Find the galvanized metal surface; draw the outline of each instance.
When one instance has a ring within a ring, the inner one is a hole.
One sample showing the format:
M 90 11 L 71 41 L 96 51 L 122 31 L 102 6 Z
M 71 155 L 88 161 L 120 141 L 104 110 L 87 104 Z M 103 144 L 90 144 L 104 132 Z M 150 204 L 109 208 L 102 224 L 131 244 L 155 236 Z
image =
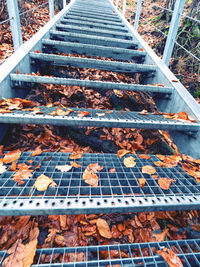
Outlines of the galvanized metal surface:
M 10 76 L 12 83 L 13 87 L 18 88 L 22 87 L 29 89 L 26 85 L 22 85 L 20 86 L 20 83 L 26 82 L 31 83 L 35 83 L 56 84 L 62 84 L 76 86 L 80 86 L 94 89 L 109 90 L 118 89 L 116 90 L 132 91 L 136 91 L 147 92 L 165 94 L 170 94 L 174 91 L 172 87 L 158 86 L 145 85 L 137 84 L 130 84 L 122 83 L 106 82 L 91 80 L 70 79 L 54 77 L 38 76 L 29 75 L 21 74 L 11 74 Z
M 126 267 L 134 267 L 138 266 L 149 267 L 167 267 L 168 265 L 164 259 L 156 253 L 157 250 L 161 250 L 165 247 L 171 250 L 176 249 L 177 256 L 180 258 L 184 267 L 195 267 L 200 265 L 200 239 L 188 239 L 190 240 L 169 241 L 157 242 L 141 243 L 125 244 L 105 245 L 101 246 L 73 247 L 51 248 L 37 249 L 36 254 L 36 259 L 32 267 L 42 266 L 44 267 L 63 266 L 72 266 L 77 267 L 79 266 L 86 267 L 113 266 L 118 265 Z M 6 251 L 0 251 L 0 256 L 1 258 L 0 263 L 1 265 L 6 256 Z M 148 252 L 150 256 L 146 256 Z M 105 259 L 105 254 L 108 257 Z M 45 258 L 45 264 L 43 262 Z M 128 257 L 123 257 L 125 255 Z
M 157 180 L 152 178 L 150 175 L 142 173 L 142 166 L 148 165 L 154 165 L 153 162 L 159 160 L 155 155 L 151 155 L 150 159 L 146 160 L 140 159 L 137 155 L 132 155 L 135 159 L 137 165 L 133 168 L 126 168 L 123 163 L 123 158 L 119 159 L 116 154 L 83 154 L 82 158 L 75 160 L 82 166 L 79 168 L 74 168 L 68 172 L 62 172 L 55 168 L 58 165 L 70 164 L 69 154 L 63 153 L 43 153 L 39 156 L 31 157 L 29 152 L 23 152 L 21 157 L 17 162 L 28 164 L 28 160 L 33 159 L 32 166 L 36 166 L 41 163 L 40 168 L 34 171 L 32 176 L 29 180 L 24 180 L 25 184 L 20 186 L 12 179 L 13 172 L 8 169 L 5 173 L 1 174 L 0 185 L 0 215 L 23 215 L 28 214 L 32 215 L 57 214 L 70 214 L 93 213 L 133 212 L 142 211 L 194 209 L 199 208 L 200 200 L 200 185 L 179 166 L 172 168 L 164 168 L 156 167 L 156 174 L 160 177 L 168 177 L 176 180 L 172 184 L 168 190 L 164 190 L 159 187 Z M 83 171 L 91 163 L 96 163 L 104 167 L 102 171 L 98 173 L 99 179 L 97 187 L 89 186 L 82 178 Z M 49 187 L 45 192 L 37 191 L 34 187 L 35 180 L 42 174 L 44 174 L 56 181 L 57 187 Z M 144 188 L 140 188 L 137 178 L 146 178 L 146 183 Z M 117 172 L 113 173 L 109 172 L 110 168 L 115 168 Z

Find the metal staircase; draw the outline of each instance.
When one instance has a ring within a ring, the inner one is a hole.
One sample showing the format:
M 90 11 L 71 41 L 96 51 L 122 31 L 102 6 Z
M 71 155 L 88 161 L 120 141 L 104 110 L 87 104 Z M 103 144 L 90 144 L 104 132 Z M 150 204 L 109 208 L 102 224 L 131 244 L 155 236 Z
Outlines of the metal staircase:
M 197 121 L 195 123 L 165 119 L 162 115 L 150 114 L 146 116 L 141 115 L 139 111 L 121 113 L 117 111 L 108 114 L 106 110 L 80 109 L 71 108 L 71 113 L 66 116 L 53 116 L 49 114 L 58 107 L 39 106 L 41 114 L 33 114 L 29 111 L 19 110 L 8 113 L 0 113 L 0 118 L 2 137 L 8 123 L 22 124 L 45 124 L 69 126 L 88 126 L 151 129 L 169 130 L 181 152 L 196 157 L 200 156 L 199 142 L 200 112 L 197 103 L 165 65 L 154 53 L 108 0 L 75 0 L 55 17 L 37 34 L 0 67 L 0 91 L 2 97 L 24 97 L 30 88 L 36 83 L 78 86 L 95 89 L 101 91 L 114 90 L 150 92 L 161 112 L 176 112 L 185 111 Z M 65 173 L 61 173 L 56 169 L 56 165 L 69 164 L 69 154 L 59 153 L 43 153 L 39 156 L 31 157 L 29 152 L 23 152 L 18 162 L 26 163 L 33 158 L 33 166 L 41 162 L 41 167 L 33 172 L 33 176 L 21 187 L 10 177 L 14 174 L 9 169 L 1 175 L 0 184 L 0 215 L 37 215 L 127 212 L 145 211 L 198 209 L 200 202 L 200 185 L 179 166 L 170 169 L 166 168 L 156 167 L 157 175 L 170 178 L 176 180 L 168 190 L 161 189 L 156 180 L 141 172 L 143 165 L 150 165 L 159 160 L 155 154 L 148 160 L 142 159 L 135 155 L 137 165 L 133 168 L 126 168 L 123 163 L 123 159 L 119 159 L 116 154 L 83 154 L 82 158 L 75 161 L 83 166 Z M 86 256 L 85 261 L 79 262 L 56 264 L 50 262 L 41 266 L 116 266 L 137 266 L 142 263 L 142 266 L 168 266 L 160 256 L 154 254 L 153 247 L 161 248 L 175 246 L 179 248 L 181 258 L 185 266 L 200 266 L 200 240 L 188 240 L 183 241 L 160 242 L 139 244 L 116 245 L 76 248 L 62 248 L 38 250 L 38 263 L 32 266 L 40 266 L 40 259 L 45 253 L 53 256 L 55 253 L 84 252 Z M 46 76 L 45 72 L 50 66 L 54 68 L 70 66 L 88 69 L 108 70 L 113 72 L 134 74 L 139 72 L 143 78 L 143 84 L 134 84 L 65 78 Z M 99 187 L 93 187 L 85 183 L 82 179 L 82 174 L 88 164 L 97 162 L 105 168 L 99 173 Z M 37 191 L 33 186 L 35 178 L 42 174 L 53 178 L 57 185 L 42 192 Z M 59 53 L 74 54 L 111 58 L 111 61 L 89 58 L 81 58 L 59 55 Z M 119 251 L 119 257 L 113 260 L 109 254 L 112 249 Z M 134 259 L 132 251 L 137 247 L 141 252 L 141 257 Z M 108 251 L 108 260 L 102 260 L 99 255 L 102 250 Z M 141 188 L 137 179 L 142 177 L 146 178 L 146 186 Z M 144 257 L 142 248 L 149 248 L 152 257 Z M 82 117 L 77 116 L 79 111 L 89 111 L 88 116 Z M 187 246 L 190 250 L 186 253 L 182 250 L 182 246 Z M 41 76 L 29 75 L 37 71 L 41 72 Z M 117 173 L 110 173 L 109 168 L 115 168 Z M 91 260 L 87 255 L 92 251 L 94 256 Z M 6 252 L 0 252 L 2 262 Z M 128 258 L 122 256 L 122 251 L 126 251 Z M 191 248 L 190 244 L 194 244 L 195 250 Z M 99 116 L 102 111 L 105 115 Z M 42 51 L 36 54 L 36 50 Z M 162 87 L 154 84 L 162 84 Z M 49 158 L 48 162 L 43 160 Z

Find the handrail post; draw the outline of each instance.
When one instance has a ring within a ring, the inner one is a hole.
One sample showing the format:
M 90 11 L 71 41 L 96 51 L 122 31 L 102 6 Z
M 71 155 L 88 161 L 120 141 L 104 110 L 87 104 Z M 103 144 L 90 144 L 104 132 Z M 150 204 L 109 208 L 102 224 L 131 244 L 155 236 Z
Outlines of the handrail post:
M 12 34 L 12 36 L 14 48 L 15 52 L 22 44 L 22 36 L 20 20 L 19 13 L 18 5 L 17 0 L 7 0 L 7 5 L 9 17 Z
M 63 0 L 63 8 L 64 8 L 66 4 L 66 0 Z
M 54 0 L 48 0 L 49 2 L 49 14 L 51 20 L 54 16 Z
M 164 50 L 162 59 L 167 66 L 169 65 L 170 60 L 173 50 L 177 33 L 179 26 L 180 21 L 183 10 L 185 4 L 185 0 L 176 0 L 175 6 L 174 8 L 173 15 L 171 20 L 170 27 L 167 38 Z
M 122 15 L 125 16 L 126 6 L 126 0 L 123 0 L 123 6 L 122 11 Z
M 138 28 L 139 22 L 141 11 L 142 1 L 144 0 L 138 0 L 137 3 L 136 14 L 135 17 L 134 28 L 137 32 Z

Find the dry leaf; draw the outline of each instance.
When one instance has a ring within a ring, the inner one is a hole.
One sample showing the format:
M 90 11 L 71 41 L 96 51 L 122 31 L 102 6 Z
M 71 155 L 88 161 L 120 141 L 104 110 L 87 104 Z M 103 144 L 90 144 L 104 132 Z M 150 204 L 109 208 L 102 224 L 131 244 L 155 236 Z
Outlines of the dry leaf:
M 26 247 L 22 244 L 22 240 L 20 239 L 18 239 L 12 246 L 8 251 L 7 249 L 7 254 L 11 254 L 3 261 L 2 267 L 24 267 L 23 263 L 23 259 L 25 255 L 24 251 L 24 247 Z
M 4 163 L 0 163 L 0 174 L 4 173 L 6 171 L 7 167 L 4 165 L 2 164 Z
M 12 163 L 10 167 L 10 171 L 16 171 L 16 167 L 17 163 L 16 161 Z
M 67 172 L 71 170 L 73 166 L 71 165 L 57 165 L 56 168 L 57 169 L 61 171 L 62 172 Z
M 165 190 L 168 190 L 170 187 L 171 183 L 176 181 L 176 180 L 169 178 L 159 178 L 158 183 L 161 188 Z
M 78 113 L 78 117 L 84 117 L 92 113 L 85 111 L 79 111 Z
M 83 153 L 81 152 L 76 152 L 72 153 L 69 157 L 69 159 L 78 159 L 82 157 L 83 155 Z
M 163 232 L 156 234 L 155 235 L 156 241 L 160 242 L 165 241 L 166 236 L 169 231 L 169 230 L 167 227 Z
M 56 110 L 51 112 L 49 115 L 54 116 L 65 116 L 66 115 L 66 111 L 62 110 L 64 109 L 58 108 Z
M 104 220 L 100 218 L 98 218 L 96 223 L 98 231 L 99 231 L 99 233 L 101 236 L 109 239 L 113 237 L 112 236 L 108 223 Z
M 162 249 L 164 250 L 160 250 L 156 251 L 157 253 L 158 254 L 168 263 L 169 267 L 183 267 L 183 265 L 179 257 L 171 250 L 167 248 Z
M 34 187 L 39 191 L 45 191 L 48 187 L 48 186 L 52 187 L 56 187 L 58 185 L 52 180 L 54 179 L 52 179 L 47 176 L 43 174 L 39 176 L 36 180 L 34 184 Z
M 142 110 L 142 111 L 138 113 L 141 115 L 148 115 L 148 111 L 146 110 Z
M 142 159 L 146 159 L 147 160 L 151 158 L 151 157 L 145 154 L 140 154 L 138 157 Z
M 111 168 L 110 170 L 109 168 L 109 173 L 115 173 L 116 171 L 116 169 L 115 168 Z
M 135 166 L 136 165 L 135 158 L 131 156 L 126 158 L 125 158 L 123 162 L 125 166 L 131 168 Z
M 3 159 L 3 162 L 6 164 L 10 163 L 14 161 L 15 161 L 20 158 L 21 154 L 21 151 L 18 149 L 16 150 L 11 151 L 6 154 L 5 155 Z
M 36 149 L 32 151 L 31 157 L 32 156 L 36 156 L 41 154 L 42 153 L 41 146 L 40 144 L 37 148 L 36 146 Z
M 25 163 L 22 167 L 23 168 L 19 168 L 19 169 L 13 176 L 14 181 L 18 182 L 19 186 L 20 185 L 24 184 L 23 180 L 25 180 L 29 179 L 32 175 L 33 170 L 30 170 L 29 167 L 29 165 L 28 167 Z
M 72 167 L 78 168 L 82 166 L 82 165 L 79 164 L 75 162 L 71 162 L 69 163 L 73 166 Z
M 147 181 L 143 178 L 138 178 L 139 185 L 143 188 L 144 188 L 144 186 L 146 182 Z
M 145 165 L 147 166 L 143 166 L 142 169 L 142 173 L 145 173 L 150 175 L 156 173 L 156 169 L 150 165 Z
M 123 157 L 127 154 L 131 153 L 131 151 L 123 149 L 122 149 L 118 151 L 117 154 L 118 158 L 122 158 Z
M 97 174 L 92 172 L 93 171 L 88 171 L 87 167 L 86 170 L 83 172 L 83 176 L 82 177 L 85 181 L 85 183 L 90 184 L 92 186 L 97 187 L 98 185 L 98 176 Z

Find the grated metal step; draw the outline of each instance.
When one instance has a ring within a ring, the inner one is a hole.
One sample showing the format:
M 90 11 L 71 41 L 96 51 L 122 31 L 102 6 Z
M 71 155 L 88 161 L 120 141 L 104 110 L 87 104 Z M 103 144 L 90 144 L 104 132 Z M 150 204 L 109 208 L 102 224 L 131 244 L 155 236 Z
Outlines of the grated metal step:
M 99 14 L 98 12 L 90 11 L 90 9 L 86 10 L 88 11 L 84 10 L 86 11 L 78 10 L 79 11 L 74 10 L 71 10 L 66 14 L 86 17 L 91 17 L 89 16 L 96 18 L 108 19 L 111 20 L 109 19 L 113 20 L 112 19 L 116 21 L 121 21 L 121 20 L 116 13 L 115 13 L 110 12 L 110 14 L 106 13 L 108 14 L 103 13 L 103 12 Z
M 13 215 L 37 215 L 60 214 L 77 214 L 125 212 L 136 212 L 141 211 L 141 206 L 143 212 L 147 211 L 166 210 L 180 210 L 195 209 L 199 207 L 200 199 L 200 185 L 179 166 L 172 168 L 164 168 L 156 167 L 153 162 L 160 160 L 154 155 L 149 155 L 152 157 L 147 160 L 141 159 L 136 155 L 132 155 L 135 159 L 137 165 L 133 168 L 126 168 L 123 163 L 124 158 L 120 159 L 114 154 L 83 154 L 82 158 L 74 160 L 79 164 L 83 166 L 79 168 L 73 168 L 67 172 L 62 172 L 55 168 L 58 165 L 70 164 L 69 154 L 63 153 L 43 153 L 35 157 L 31 157 L 29 152 L 23 152 L 17 163 L 25 163 L 29 165 L 28 160 L 33 160 L 32 166 L 36 166 L 41 163 L 40 168 L 34 171 L 32 177 L 25 181 L 23 185 L 19 186 L 12 178 L 14 172 L 10 171 L 8 166 L 7 171 L 1 174 L 0 185 L 0 216 Z M 99 178 L 97 187 L 89 186 L 82 178 L 83 172 L 87 166 L 92 163 L 97 163 L 105 168 L 97 173 Z M 158 177 L 165 177 L 175 179 L 168 190 L 164 190 L 159 187 L 157 180 L 147 174 L 143 174 L 141 170 L 144 165 L 151 165 L 155 167 Z M 34 187 L 35 179 L 43 174 L 52 178 L 58 187 L 50 187 L 45 191 L 39 191 Z M 146 178 L 146 183 L 144 188 L 140 188 L 137 178 Z M 109 172 L 110 168 L 115 168 L 117 172 Z
M 82 7 L 78 6 L 78 7 L 74 5 L 70 10 L 72 11 L 81 12 L 87 12 L 89 9 L 89 11 L 94 13 L 102 15 L 101 14 L 111 15 L 109 14 L 116 14 L 114 10 L 112 8 L 108 9 L 110 8 L 102 9 L 96 8 L 96 9 L 90 6 L 88 9 L 88 6 L 80 6 Z
M 107 47 L 107 46 L 112 47 L 124 48 L 131 49 L 137 49 L 138 47 L 138 42 L 131 40 L 126 40 L 113 38 L 97 36 L 94 37 L 93 35 L 80 34 L 76 33 L 67 32 L 52 30 L 50 32 L 51 39 L 61 40 L 79 43 L 91 44 L 92 43 L 94 45 L 99 45 Z
M 172 87 L 144 85 L 138 84 L 130 84 L 122 83 L 106 82 L 90 80 L 70 79 L 54 77 L 39 76 L 35 76 L 22 74 L 11 74 L 10 77 L 12 82 L 12 86 L 18 88 L 16 87 L 21 88 L 28 89 L 25 85 L 23 86 L 19 84 L 23 82 L 28 83 L 40 83 L 49 84 L 68 85 L 85 87 L 93 89 L 108 90 L 112 90 L 114 89 L 128 91 L 132 91 L 151 92 L 165 94 L 170 94 L 174 91 Z
M 137 62 L 143 62 L 146 55 L 146 52 L 137 50 L 133 50 L 121 48 L 108 47 L 93 45 L 76 43 L 72 42 L 57 41 L 48 39 L 44 39 L 42 40 L 43 48 L 43 52 L 48 53 L 53 53 L 55 52 L 66 53 L 84 55 L 92 56 L 105 57 L 114 59 L 119 60 L 134 60 Z
M 174 130 L 178 131 L 182 131 L 188 134 L 191 132 L 198 132 L 200 125 L 199 123 L 194 123 L 178 121 L 173 120 L 164 118 L 162 115 L 155 115 L 150 113 L 147 115 L 140 115 L 139 112 L 125 111 L 121 112 L 121 111 L 100 110 L 96 109 L 87 109 L 79 108 L 81 109 L 69 108 L 74 111 L 66 116 L 57 116 L 48 115 L 59 107 L 53 107 L 37 106 L 43 114 L 32 114 L 31 111 L 17 110 L 13 111 L 10 113 L 0 113 L 0 123 L 7 123 L 30 124 L 44 124 L 66 126 L 71 126 L 76 127 L 80 126 L 85 127 L 87 126 L 92 127 L 103 127 L 126 128 L 147 129 Z M 88 116 L 80 117 L 78 114 L 79 111 L 89 112 Z M 64 108 L 61 110 L 66 111 Z M 100 115 L 103 113 L 103 116 Z
M 60 30 L 67 31 L 67 32 L 82 33 L 98 36 L 111 37 L 128 40 L 132 40 L 133 38 L 130 33 L 125 33 L 117 31 L 111 31 L 107 30 L 95 29 L 95 30 L 88 27 L 80 27 L 76 26 L 66 25 L 59 23 L 61 24 L 56 24 L 56 28 Z
M 32 62 L 31 63 L 35 65 L 36 68 L 37 63 L 39 63 L 38 67 L 40 68 L 42 62 L 52 62 L 51 66 L 55 65 L 56 66 L 73 66 L 81 68 L 87 68 L 105 70 L 109 70 L 117 72 L 132 73 L 144 72 L 145 73 L 152 73 L 156 71 L 157 67 L 153 65 L 141 64 L 129 63 L 113 61 L 99 60 L 95 59 L 83 58 L 64 56 L 52 54 L 38 53 L 34 53 L 32 52 L 29 54 Z
M 71 266 L 76 267 L 80 266 L 85 267 L 114 266 L 136 267 L 140 266 L 151 267 L 165 267 L 169 266 L 163 258 L 156 253 L 156 251 L 161 250 L 165 247 L 173 251 L 176 251 L 177 255 L 180 259 L 184 267 L 195 267 L 200 266 L 200 239 L 191 239 L 187 240 L 169 241 L 144 243 L 122 244 L 95 246 L 49 248 L 37 249 L 34 263 L 31 265 L 32 267 L 41 266 L 46 267 L 61 266 Z M 0 264 L 2 264 L 6 256 L 6 251 L 0 251 Z
M 70 20 L 64 19 L 60 21 L 60 23 L 65 24 L 77 26 L 85 26 L 95 29 L 95 28 L 102 29 L 116 30 L 122 32 L 128 32 L 128 31 L 123 25 L 117 26 L 111 25 L 113 26 L 109 25 L 106 25 L 102 23 L 93 23 L 91 24 L 90 22 L 84 21 L 81 22 L 76 20 Z
M 125 25 L 121 22 L 117 22 L 104 20 L 99 18 L 100 19 L 95 18 L 81 17 L 72 15 L 71 15 L 64 16 L 64 19 L 73 19 L 79 21 L 90 21 L 91 23 L 95 22 L 96 23 L 101 23 L 109 25 L 113 25 L 120 26 Z

